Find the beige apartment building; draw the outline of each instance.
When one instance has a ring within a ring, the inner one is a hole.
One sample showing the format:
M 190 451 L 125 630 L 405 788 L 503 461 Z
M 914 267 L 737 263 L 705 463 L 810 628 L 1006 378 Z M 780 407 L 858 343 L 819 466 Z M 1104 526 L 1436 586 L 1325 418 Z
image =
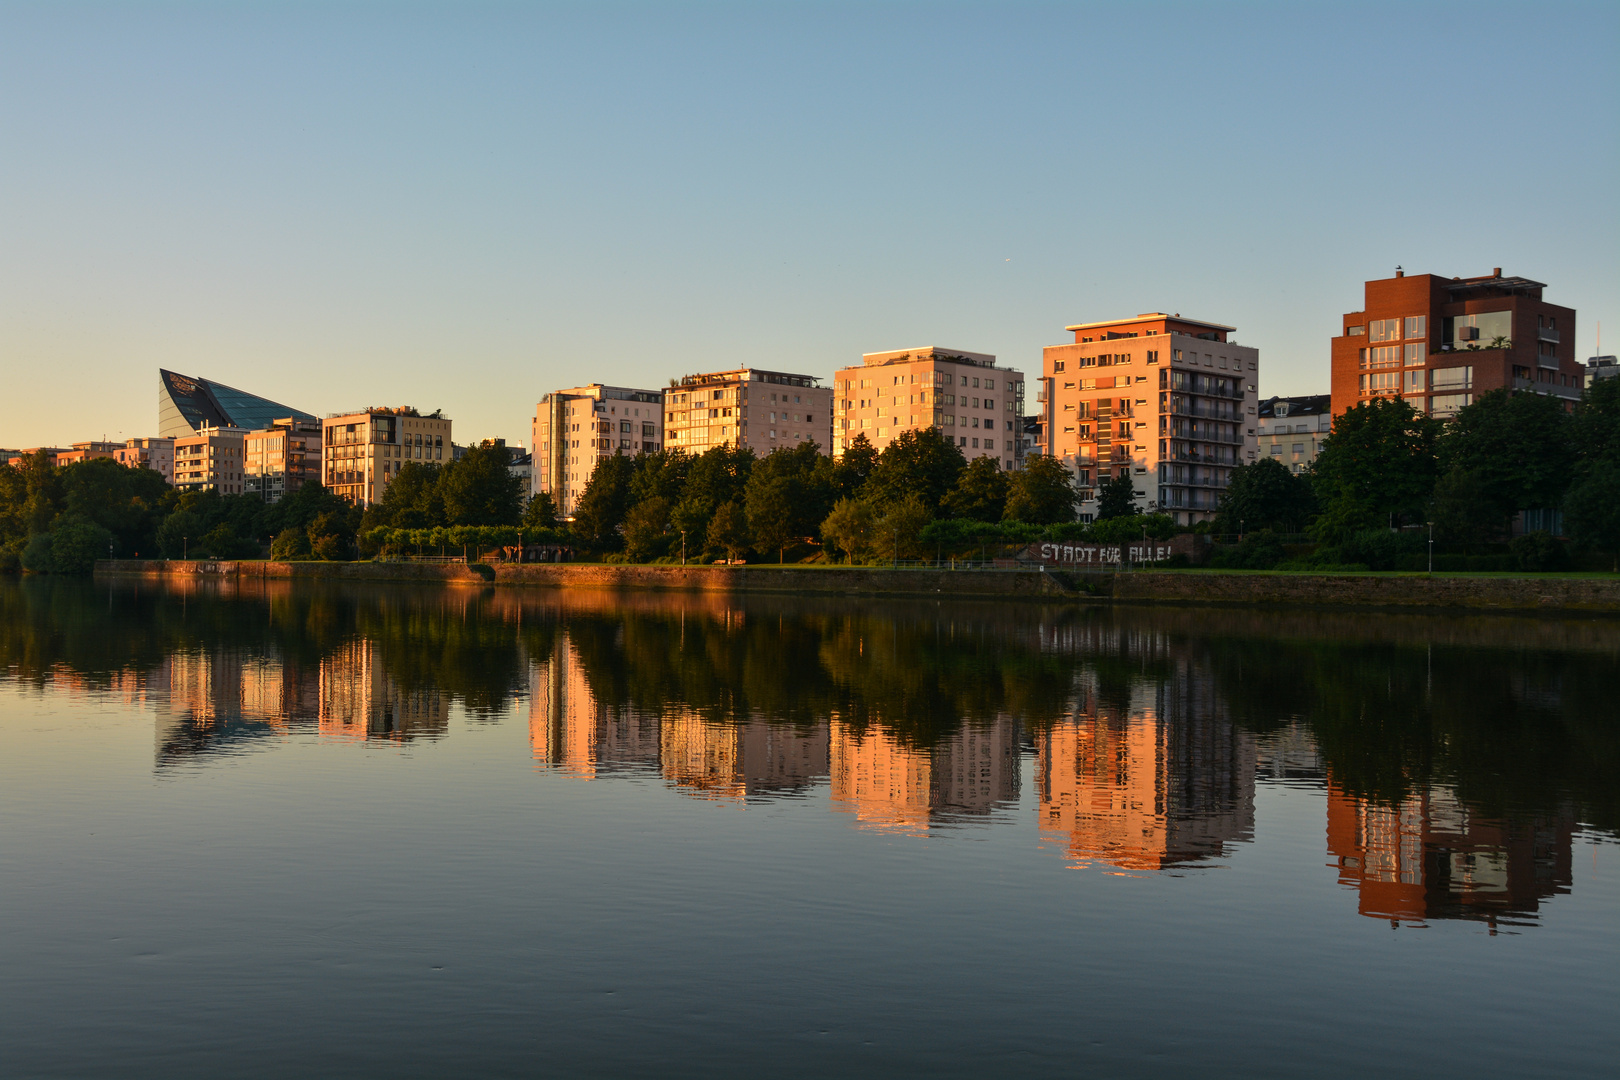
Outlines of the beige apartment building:
M 117 449 L 112 456 L 122 465 L 133 468 L 147 468 L 161 473 L 170 485 L 174 485 L 174 438 L 142 437 L 128 439 L 123 447 Z
M 377 407 L 345 414 L 334 414 L 322 421 L 320 464 L 325 486 L 352 503 L 365 506 L 378 500 L 406 461 L 444 465 L 452 459 L 452 421 L 437 410 L 427 416 L 408 406 L 391 408 Z
M 1314 461 L 1331 429 L 1331 395 L 1324 394 L 1289 398 L 1275 397 L 1259 403 L 1257 415 L 1257 434 L 1260 458 L 1270 457 L 1297 473 L 1306 471 Z
M 819 377 L 746 368 L 686 376 L 664 391 L 666 446 L 696 455 L 721 444 L 747 448 L 762 456 L 779 447 L 793 447 L 812 440 L 823 454 L 831 453 L 833 389 L 818 386 Z
M 658 451 L 664 446 L 663 395 L 656 390 L 590 384 L 546 394 L 537 405 L 532 425 L 531 494 L 550 493 L 560 516 L 571 516 L 597 462 L 606 457 Z
M 1258 350 L 1229 340 L 1236 328 L 1157 312 L 1129 318 L 1068 326 L 1076 340 L 1043 349 L 1044 451 L 1068 463 L 1082 492 L 1081 521 L 1092 521 L 1097 511 L 1097 488 L 1106 480 L 1127 475 L 1133 478 L 1137 506 L 1147 512 L 1165 512 L 1185 524 L 1212 518 L 1234 468 L 1257 459 Z
M 71 449 L 57 451 L 54 455 L 53 462 L 58 468 L 79 462 L 101 458 L 113 459 L 121 448 L 118 443 L 107 441 L 87 441 L 74 443 Z
M 288 417 L 275 420 L 265 428 L 249 432 L 245 437 L 246 490 L 268 502 L 277 502 L 284 495 L 291 494 L 308 482 L 318 482 L 321 477 L 322 426 L 321 421 Z
M 995 459 L 1006 470 L 1022 464 L 1023 454 L 1020 437 L 1023 425 L 1024 379 L 1020 371 L 996 367 L 995 355 L 931 347 L 863 354 L 863 365 L 841 369 L 835 374 L 836 404 L 834 452 L 838 456 L 861 433 L 880 451 L 904 431 L 934 427 L 953 440 L 968 459 L 984 456 Z
M 235 427 L 216 427 L 205 424 L 194 435 L 173 439 L 174 468 L 173 485 L 182 491 L 216 491 L 221 494 L 242 494 L 245 486 L 243 451 L 245 431 Z

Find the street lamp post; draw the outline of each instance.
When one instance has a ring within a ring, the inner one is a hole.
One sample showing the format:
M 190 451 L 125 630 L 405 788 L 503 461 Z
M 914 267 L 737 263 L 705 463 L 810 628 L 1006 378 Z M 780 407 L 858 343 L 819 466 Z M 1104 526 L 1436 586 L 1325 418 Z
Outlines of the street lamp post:
M 1427 523 L 1429 528 L 1428 547 L 1428 573 L 1432 576 L 1433 570 L 1433 521 Z
M 188 537 L 183 537 L 183 561 L 189 559 Z
M 687 559 L 687 530 L 683 528 L 681 531 L 682 539 L 682 566 L 686 565 Z

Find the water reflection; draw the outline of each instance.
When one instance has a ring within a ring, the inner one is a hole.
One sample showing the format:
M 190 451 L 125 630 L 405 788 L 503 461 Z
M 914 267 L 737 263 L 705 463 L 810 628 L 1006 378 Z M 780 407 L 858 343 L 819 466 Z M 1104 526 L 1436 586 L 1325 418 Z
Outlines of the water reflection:
M 1313 790 L 1325 819 L 1326 857 L 1362 915 L 1406 925 L 1461 918 L 1509 925 L 1535 921 L 1544 900 L 1570 889 L 1572 840 L 1581 829 L 1614 834 L 1620 735 L 1608 717 L 1620 630 L 1614 622 L 1061 608 L 457 589 L 296 587 L 291 583 L 85 584 L 31 580 L 0 582 L 0 659 L 7 682 L 35 691 L 111 697 L 153 714 L 158 769 L 309 737 L 378 748 L 451 737 L 456 723 L 526 722 L 535 768 L 582 780 L 642 778 L 684 797 L 747 804 L 817 794 L 855 827 L 909 834 L 1011 821 L 1079 866 L 1141 873 L 1229 862 L 1254 838 L 1257 786 L 1280 783 Z

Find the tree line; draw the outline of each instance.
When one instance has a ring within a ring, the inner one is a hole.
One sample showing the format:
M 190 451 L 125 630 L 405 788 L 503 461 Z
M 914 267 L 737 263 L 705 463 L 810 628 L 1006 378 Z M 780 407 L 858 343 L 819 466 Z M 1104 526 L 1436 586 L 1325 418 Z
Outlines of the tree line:
M 1307 564 L 1365 564 L 1385 569 L 1426 550 L 1431 522 L 1435 544 L 1452 562 L 1507 547 L 1516 518 L 1527 510 L 1543 527 L 1513 539 L 1510 561 L 1525 569 L 1560 569 L 1568 566 L 1568 553 L 1545 527 L 1553 511 L 1562 514 L 1564 530 L 1578 548 L 1620 554 L 1620 379 L 1596 381 L 1571 413 L 1557 397 L 1489 391 L 1445 422 L 1419 412 L 1402 398 L 1374 398 L 1338 415 L 1311 468 L 1298 475 L 1270 457 L 1235 469 L 1221 503 L 1217 531 L 1244 534 L 1247 550 L 1235 556 L 1257 566 L 1283 563 L 1282 534 L 1305 534 L 1317 547 Z

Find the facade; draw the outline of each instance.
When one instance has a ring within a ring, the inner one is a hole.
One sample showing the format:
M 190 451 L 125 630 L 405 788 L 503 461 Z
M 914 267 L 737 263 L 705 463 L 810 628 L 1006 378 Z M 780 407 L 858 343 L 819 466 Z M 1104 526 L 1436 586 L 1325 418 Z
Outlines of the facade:
M 531 426 L 531 494 L 550 493 L 560 516 L 570 516 L 597 462 L 605 457 L 657 451 L 663 448 L 663 397 L 660 391 L 591 384 L 548 393 L 538 402 Z
M 114 459 L 117 452 L 123 448 L 115 442 L 105 441 L 86 441 L 72 444 L 71 449 L 57 451 L 54 455 L 54 464 L 60 467 L 82 461 L 100 458 Z
M 955 442 L 967 458 L 990 457 L 1006 470 L 1019 466 L 1023 459 L 1024 380 L 1022 372 L 996 366 L 995 355 L 931 347 L 863 354 L 863 364 L 836 372 L 833 453 L 838 456 L 861 433 L 880 451 L 905 431 L 935 428 Z
M 1587 362 L 1587 369 L 1585 379 L 1585 384 L 1588 388 L 1600 379 L 1620 376 L 1620 364 L 1615 356 L 1611 355 L 1591 357 Z
M 143 437 L 127 439 L 124 446 L 115 451 L 114 457 L 120 464 L 133 468 L 147 468 L 162 473 L 170 485 L 174 485 L 174 440 L 170 438 L 151 438 Z
M 1316 457 L 1331 428 L 1331 396 L 1325 394 L 1290 398 L 1274 397 L 1259 403 L 1257 414 L 1257 433 L 1260 458 L 1271 457 L 1298 473 L 1307 470 Z
M 519 480 L 526 499 L 533 490 L 533 461 L 532 454 L 520 445 L 507 446 L 508 460 L 507 472 Z
M 751 448 L 761 456 L 781 446 L 793 447 L 812 440 L 824 455 L 832 452 L 833 389 L 819 387 L 815 376 L 743 368 L 688 376 L 663 391 L 667 446 L 696 455 L 721 445 Z
M 246 432 L 234 427 L 205 427 L 197 433 L 174 440 L 173 486 L 188 491 L 216 491 L 223 495 L 244 493 L 245 487 L 244 439 Z
M 190 436 L 206 427 L 217 428 L 234 427 L 246 430 L 264 429 L 278 418 L 290 416 L 311 422 L 316 419 L 313 415 L 213 381 L 160 369 L 160 382 L 158 400 L 158 435 L 167 438 Z
M 268 426 L 245 435 L 246 490 L 268 502 L 276 502 L 284 495 L 291 494 L 308 482 L 319 482 L 321 478 L 322 425 L 319 421 L 285 417 L 274 421 Z
M 1131 318 L 1069 326 L 1075 341 L 1043 349 L 1044 451 L 1069 465 L 1081 491 L 1080 520 L 1093 520 L 1100 485 L 1113 477 L 1132 476 L 1137 505 L 1148 512 L 1166 512 L 1185 525 L 1212 518 L 1234 467 L 1257 459 L 1258 350 L 1228 339 L 1236 328 L 1157 312 Z
M 1491 276 L 1463 279 L 1426 274 L 1407 276 L 1399 268 L 1394 278 L 1364 282 L 1364 309 L 1344 314 L 1342 333 L 1331 340 L 1333 416 L 1376 396 L 1402 396 L 1420 411 L 1444 419 L 1474 401 L 1479 394 L 1495 389 L 1521 390 L 1556 396 L 1571 409 L 1584 384 L 1586 369 L 1574 359 L 1576 312 L 1542 300 L 1545 284 L 1518 277 L 1504 277 L 1498 267 Z
M 406 461 L 445 465 L 452 447 L 451 420 L 438 411 L 425 415 L 408 406 L 393 408 L 380 407 L 331 416 L 322 421 L 321 457 L 320 464 L 326 487 L 355 504 L 365 506 L 378 500 Z

